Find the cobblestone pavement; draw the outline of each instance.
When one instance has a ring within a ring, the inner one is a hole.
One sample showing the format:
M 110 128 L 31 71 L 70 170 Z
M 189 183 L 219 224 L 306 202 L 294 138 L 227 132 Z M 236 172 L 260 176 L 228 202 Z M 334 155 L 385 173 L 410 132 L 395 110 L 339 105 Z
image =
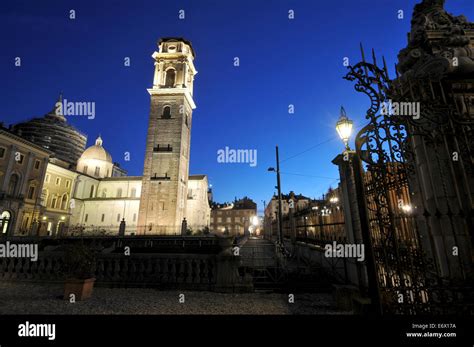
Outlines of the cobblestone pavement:
M 349 312 L 341 312 L 336 309 L 331 295 L 322 293 L 314 294 L 295 294 L 295 304 L 288 304 L 288 295 L 271 293 L 224 294 L 211 292 L 173 291 L 161 291 L 156 289 L 126 288 L 94 288 L 93 297 L 88 301 L 72 303 L 62 300 L 61 294 L 64 288 L 60 285 L 51 285 L 32 283 L 18 283 L 0 282 L 0 314 L 249 314 L 254 315 L 277 314 L 349 314 Z M 178 300 L 181 293 L 185 295 L 185 304 L 180 304 Z

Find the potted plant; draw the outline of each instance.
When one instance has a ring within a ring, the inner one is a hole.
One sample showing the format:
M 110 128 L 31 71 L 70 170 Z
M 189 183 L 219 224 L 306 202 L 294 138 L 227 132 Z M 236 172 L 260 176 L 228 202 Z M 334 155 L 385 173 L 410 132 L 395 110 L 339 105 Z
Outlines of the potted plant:
M 70 300 L 73 293 L 75 301 L 85 300 L 91 297 L 95 280 L 94 276 L 95 260 L 95 256 L 91 249 L 87 247 L 82 243 L 77 243 L 66 246 L 64 260 L 65 285 L 64 296 L 64 300 Z

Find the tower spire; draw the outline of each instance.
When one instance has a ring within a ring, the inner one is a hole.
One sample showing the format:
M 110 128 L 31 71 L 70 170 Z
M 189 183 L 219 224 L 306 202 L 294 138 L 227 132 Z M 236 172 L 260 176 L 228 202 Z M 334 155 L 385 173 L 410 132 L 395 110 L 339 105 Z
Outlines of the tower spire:
M 61 121 L 65 122 L 66 120 L 65 116 L 64 115 L 63 95 L 62 90 L 59 94 L 58 98 L 54 105 L 53 109 L 46 115 L 48 116 L 52 116 L 56 118 Z

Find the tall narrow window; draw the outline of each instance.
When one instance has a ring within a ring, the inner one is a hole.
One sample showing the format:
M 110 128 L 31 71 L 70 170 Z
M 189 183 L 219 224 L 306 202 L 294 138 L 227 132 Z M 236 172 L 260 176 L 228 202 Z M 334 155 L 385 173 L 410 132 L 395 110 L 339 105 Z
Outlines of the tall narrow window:
M 42 191 L 41 200 L 41 206 L 42 206 L 46 207 L 47 205 L 48 195 L 48 191 L 47 189 L 43 189 Z
M 12 174 L 10 177 L 10 179 L 7 192 L 9 196 L 16 196 L 17 192 L 18 184 L 19 180 L 19 176 L 16 174 Z
M 64 194 L 61 201 L 61 208 L 62 210 L 66 210 L 67 208 L 67 202 L 68 198 L 66 194 Z
M 173 88 L 174 87 L 175 79 L 175 70 L 173 69 L 168 69 L 166 73 L 165 87 L 169 88 Z
M 163 113 L 162 118 L 167 118 L 167 119 L 171 118 L 171 107 L 169 106 L 165 106 L 163 109 Z
M 90 191 L 90 198 L 93 198 L 94 197 L 95 187 L 96 186 L 92 185 Z
M 131 197 L 131 198 L 135 198 L 136 196 L 136 188 L 132 188 L 131 191 L 131 195 L 130 193 Z
M 122 188 L 118 188 L 117 191 L 117 198 L 121 198 L 122 196 Z
M 30 186 L 28 192 L 27 198 L 31 200 L 32 199 L 34 198 L 35 190 L 35 186 Z

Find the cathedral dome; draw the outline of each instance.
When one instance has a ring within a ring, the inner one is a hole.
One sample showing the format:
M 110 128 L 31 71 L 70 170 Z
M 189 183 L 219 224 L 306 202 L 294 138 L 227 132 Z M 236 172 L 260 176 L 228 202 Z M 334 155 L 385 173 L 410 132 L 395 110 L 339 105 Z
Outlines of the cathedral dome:
M 108 151 L 102 146 L 103 142 L 100 136 L 96 140 L 95 145 L 88 147 L 83 153 L 79 159 L 77 165 L 77 170 L 80 172 L 97 177 L 101 178 L 106 177 L 111 177 L 112 175 L 113 164 L 112 157 Z
M 96 139 L 95 145 L 89 147 L 85 150 L 81 156 L 81 159 L 93 159 L 100 160 L 112 163 L 112 156 L 106 151 L 102 145 L 103 142 L 100 136 Z
M 57 103 L 54 108 L 47 114 L 43 117 L 39 117 L 31 119 L 25 122 L 19 123 L 13 126 L 13 132 L 22 137 L 53 152 L 55 157 L 72 165 L 75 165 L 78 159 L 84 151 L 87 139 L 86 135 L 81 132 L 67 122 L 66 118 L 62 114 L 57 112 L 56 107 Z M 62 102 L 62 95 L 57 102 Z

